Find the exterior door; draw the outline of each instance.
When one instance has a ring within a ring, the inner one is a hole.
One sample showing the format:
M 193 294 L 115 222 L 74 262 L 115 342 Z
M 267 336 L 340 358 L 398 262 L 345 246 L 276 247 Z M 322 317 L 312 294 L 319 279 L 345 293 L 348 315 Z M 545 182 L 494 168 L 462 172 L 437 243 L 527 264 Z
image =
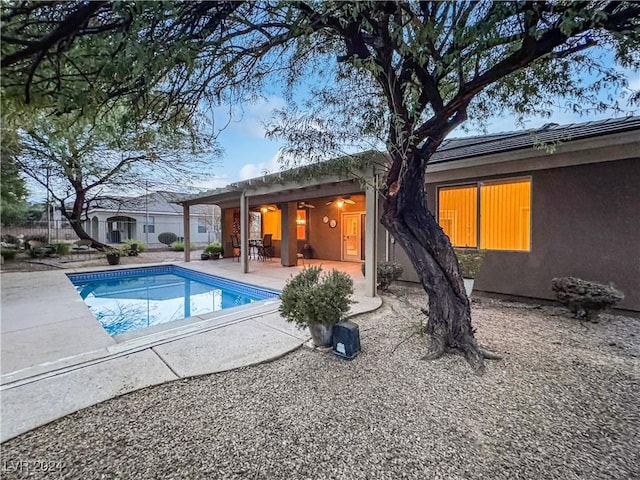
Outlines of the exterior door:
M 342 261 L 352 261 L 357 262 L 361 261 L 361 217 L 362 213 L 346 213 L 342 215 L 342 232 L 343 236 L 342 255 Z

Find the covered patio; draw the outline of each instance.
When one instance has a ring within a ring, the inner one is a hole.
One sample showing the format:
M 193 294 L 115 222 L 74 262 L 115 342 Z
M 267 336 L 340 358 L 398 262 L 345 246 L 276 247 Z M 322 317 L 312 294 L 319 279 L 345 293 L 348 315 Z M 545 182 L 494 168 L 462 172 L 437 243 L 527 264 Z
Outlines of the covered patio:
M 362 279 L 361 264 L 365 263 L 364 291 L 367 296 L 376 297 L 376 274 L 378 234 L 379 225 L 378 218 L 377 177 L 372 169 L 358 175 L 359 180 L 336 175 L 316 175 L 301 181 L 299 170 L 295 177 L 288 172 L 268 175 L 229 185 L 182 201 L 185 226 L 185 261 L 190 261 L 190 238 L 188 226 L 191 205 L 216 204 L 222 209 L 222 244 L 225 257 L 233 257 L 239 262 L 228 262 L 226 267 L 244 274 L 256 273 L 263 269 L 302 267 L 304 265 L 322 264 L 325 268 L 330 264 L 341 270 L 348 270 L 353 279 Z M 249 247 L 267 234 L 273 241 L 272 252 L 273 258 L 258 262 Z M 231 241 L 235 235 L 243 248 L 235 249 Z

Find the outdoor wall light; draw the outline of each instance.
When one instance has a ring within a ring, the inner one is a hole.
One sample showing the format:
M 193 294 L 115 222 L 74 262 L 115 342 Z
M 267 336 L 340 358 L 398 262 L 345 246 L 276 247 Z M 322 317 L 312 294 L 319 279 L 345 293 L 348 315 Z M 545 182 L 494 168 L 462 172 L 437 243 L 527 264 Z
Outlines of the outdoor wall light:
M 263 213 L 267 213 L 268 210 L 267 207 L 261 207 L 261 212 Z
M 345 321 L 336 324 L 333 328 L 332 345 L 334 354 L 342 358 L 350 360 L 356 357 L 360 351 L 361 348 L 360 343 L 359 328 L 356 323 L 349 321 Z
M 335 203 L 337 204 L 338 208 L 342 208 L 344 204 L 344 201 L 343 200 L 339 200 Z

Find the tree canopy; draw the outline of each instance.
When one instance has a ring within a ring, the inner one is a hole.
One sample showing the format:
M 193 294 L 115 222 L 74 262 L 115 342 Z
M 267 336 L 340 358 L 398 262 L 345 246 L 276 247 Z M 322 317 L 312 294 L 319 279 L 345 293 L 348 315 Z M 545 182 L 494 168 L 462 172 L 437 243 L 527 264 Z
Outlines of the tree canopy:
M 57 207 L 82 239 L 90 239 L 82 224 L 89 209 L 96 204 L 97 197 L 104 199 L 126 192 L 139 191 L 143 188 L 172 187 L 183 188 L 202 176 L 204 162 L 198 159 L 207 144 L 202 144 L 188 132 L 177 129 L 171 131 L 151 125 L 129 129 L 124 126 L 117 110 L 112 109 L 109 113 L 102 116 L 99 123 L 88 122 L 69 114 L 54 116 L 39 115 L 33 118 L 31 124 L 20 130 L 21 151 L 15 158 L 16 164 L 24 174 L 48 191 Z M 105 247 L 97 239 L 93 239 L 95 248 Z
M 3 5 L 2 52 L 3 99 L 19 110 L 30 104 L 54 114 L 66 112 L 99 112 L 125 101 L 131 122 L 160 121 L 179 124 L 190 119 L 206 105 L 249 100 L 277 79 L 288 87 L 288 99 L 293 100 L 292 88 L 313 74 L 330 80 L 315 87 L 306 110 L 283 112 L 272 133 L 288 140 L 290 152 L 310 154 L 313 145 L 332 148 L 363 138 L 384 142 L 388 157 L 380 194 L 384 195 L 382 222 L 405 250 L 429 296 L 427 331 L 431 340 L 428 358 L 436 358 L 449 347 L 459 348 L 479 372 L 487 355 L 475 342 L 468 303 L 453 248 L 429 209 L 424 187 L 426 167 L 432 154 L 452 130 L 470 118 L 480 121 L 492 114 L 508 111 L 520 116 L 549 112 L 559 97 L 569 110 L 620 108 L 628 80 L 614 65 L 637 70 L 640 65 L 640 3 L 596 0 L 592 1 L 440 1 L 167 2 L 9 2 Z

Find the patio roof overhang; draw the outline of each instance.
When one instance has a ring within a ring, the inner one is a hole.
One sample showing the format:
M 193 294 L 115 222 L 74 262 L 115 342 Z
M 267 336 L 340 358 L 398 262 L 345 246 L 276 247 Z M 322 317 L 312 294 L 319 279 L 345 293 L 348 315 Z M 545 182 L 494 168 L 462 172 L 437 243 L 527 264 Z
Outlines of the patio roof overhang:
M 255 178 L 233 184 L 201 194 L 188 197 L 179 202 L 183 207 L 183 215 L 185 238 L 185 262 L 190 261 L 190 211 L 190 207 L 195 205 L 210 204 L 218 205 L 221 209 L 232 208 L 240 208 L 240 243 L 248 246 L 248 212 L 253 208 L 266 204 L 281 204 L 285 215 L 284 226 L 288 215 L 293 219 L 290 204 L 301 201 L 309 201 L 317 198 L 365 193 L 366 226 L 365 247 L 366 295 L 372 297 L 376 296 L 376 266 L 378 221 L 377 206 L 377 173 L 386 163 L 387 156 L 378 152 L 365 152 L 356 157 L 356 162 L 347 167 L 340 163 L 344 159 L 339 159 Z M 283 266 L 290 266 L 294 264 L 295 254 L 287 237 L 283 237 L 284 250 L 288 252 L 281 260 Z M 247 249 L 241 249 L 240 268 L 243 273 L 248 273 L 248 264 Z
M 378 167 L 385 165 L 387 161 L 386 155 L 380 152 L 370 151 L 353 156 L 358 167 L 345 168 L 340 166 L 341 159 L 336 159 L 318 164 L 303 166 L 234 183 L 230 185 L 186 198 L 179 203 L 185 206 L 189 206 L 201 204 L 214 204 L 224 208 L 236 207 L 243 195 L 248 200 L 250 208 L 263 203 L 277 203 L 311 199 L 329 196 L 353 194 L 365 190 L 359 179 L 369 180 L 373 178 Z M 335 171 L 340 173 L 331 173 Z

